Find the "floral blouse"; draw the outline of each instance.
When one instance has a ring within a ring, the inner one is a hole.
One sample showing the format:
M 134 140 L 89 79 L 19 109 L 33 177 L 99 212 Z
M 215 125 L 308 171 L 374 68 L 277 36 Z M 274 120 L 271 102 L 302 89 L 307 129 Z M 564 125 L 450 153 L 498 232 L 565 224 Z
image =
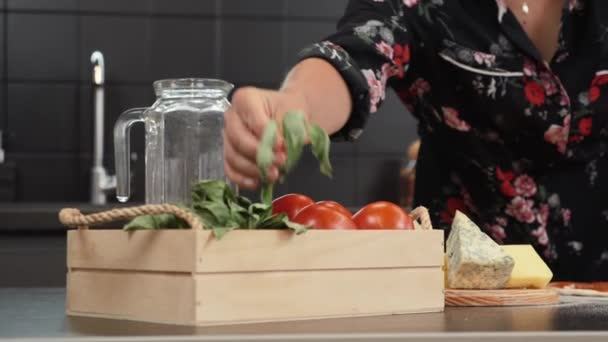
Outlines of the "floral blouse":
M 463 211 L 500 244 L 532 244 L 553 269 L 555 278 L 575 281 L 608 280 L 608 110 L 608 2 L 604 0 L 570 0 L 564 7 L 558 50 L 551 62 L 545 62 L 513 14 L 501 0 L 351 0 L 334 34 L 302 51 L 301 58 L 322 58 L 333 64 L 348 84 L 353 100 L 353 111 L 348 122 L 336 136 L 352 141 L 360 135 L 366 122 L 382 104 L 388 86 L 394 90 L 407 108 L 417 119 L 421 145 L 417 166 L 415 203 L 429 208 L 436 226 L 448 230 L 455 210 Z

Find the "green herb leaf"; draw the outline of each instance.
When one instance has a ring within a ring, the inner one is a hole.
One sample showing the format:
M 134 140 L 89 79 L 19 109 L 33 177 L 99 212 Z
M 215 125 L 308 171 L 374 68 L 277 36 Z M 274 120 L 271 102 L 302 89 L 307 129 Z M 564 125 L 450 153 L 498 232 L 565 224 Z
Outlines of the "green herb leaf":
M 272 183 L 266 183 L 262 186 L 261 190 L 260 195 L 262 203 L 266 204 L 270 204 L 272 203 L 274 188 L 274 184 Z
M 331 164 L 329 155 L 330 149 L 330 141 L 329 137 L 325 131 L 320 127 L 316 125 L 312 124 L 309 127 L 309 135 L 312 147 L 312 151 L 315 156 L 318 160 L 320 165 L 320 172 L 328 177 L 332 177 L 333 170 Z
M 235 200 L 235 204 L 243 208 L 247 209 L 253 203 L 249 199 L 243 196 L 237 196 Z
M 219 201 L 224 199 L 225 194 L 227 190 L 231 191 L 227 184 L 223 181 L 219 180 L 206 180 L 195 184 L 192 190 L 192 199 L 193 203 L 205 201 Z
M 216 227 L 212 229 L 214 235 L 216 239 L 220 240 L 224 235 L 230 231 L 239 228 L 237 227 Z
M 188 228 L 187 224 L 182 220 L 178 218 L 171 214 L 161 214 L 159 215 L 142 215 L 135 218 L 125 225 L 123 229 L 128 231 L 150 229 L 179 229 Z
M 211 227 L 218 226 L 224 226 L 232 218 L 231 214 L 231 210 L 229 206 L 222 202 L 216 202 L 206 201 L 204 202 L 195 204 L 194 207 L 195 212 L 202 218 L 205 224 Z
M 254 213 L 260 216 L 265 216 L 270 214 L 272 210 L 272 206 L 265 203 L 252 203 L 249 208 L 249 212 Z
M 256 227 L 261 218 L 266 216 L 269 208 L 271 208 L 271 206 L 264 203 L 254 203 L 249 206 L 248 210 L 249 216 L 248 223 L 246 228 L 252 229 Z
M 286 227 L 284 221 L 287 217 L 287 216 L 283 213 L 278 215 L 273 215 L 271 214 L 265 217 L 261 218 L 257 224 L 256 225 L 257 228 L 266 229 L 275 229 L 284 228 Z
M 234 222 L 239 226 L 243 228 L 248 228 L 249 213 L 246 207 L 242 207 L 237 203 L 233 202 L 229 202 L 228 204 L 230 209 L 230 213 L 231 219 Z
M 269 168 L 272 164 L 274 157 L 274 147 L 276 143 L 278 126 L 275 120 L 269 122 L 266 126 L 259 145 L 257 151 L 256 160 L 258 168 L 262 176 L 262 179 L 265 180 L 267 176 L 267 172 Z
M 294 230 L 295 233 L 299 235 L 307 231 L 311 227 L 297 223 L 288 220 L 287 216 L 285 216 L 283 222 L 284 225 L 288 228 Z
M 125 225 L 124 229 L 129 231 L 141 229 L 155 229 L 162 228 L 157 225 L 157 221 L 155 219 L 152 215 L 143 215 L 135 218 Z
M 283 119 L 283 132 L 287 153 L 287 158 L 282 170 L 284 174 L 290 172 L 297 164 L 300 159 L 307 136 L 306 127 L 306 120 L 303 113 L 295 111 L 286 113 Z

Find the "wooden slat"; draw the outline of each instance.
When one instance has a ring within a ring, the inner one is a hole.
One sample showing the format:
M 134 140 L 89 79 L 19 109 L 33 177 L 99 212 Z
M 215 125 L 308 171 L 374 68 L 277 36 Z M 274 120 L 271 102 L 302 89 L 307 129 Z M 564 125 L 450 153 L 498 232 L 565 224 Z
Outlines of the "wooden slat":
M 239 230 L 228 233 L 219 241 L 213 238 L 210 232 L 204 231 L 198 232 L 198 249 L 200 253 L 197 266 L 197 272 L 265 271 L 373 268 L 400 267 L 427 267 L 442 266 L 444 256 L 443 231 L 438 230 L 426 231 L 382 230 L 369 231 L 360 230 L 356 231 L 336 230 L 332 231 L 311 230 L 299 236 L 287 231 L 253 230 Z
M 559 293 L 553 289 L 544 289 L 522 290 L 515 289 L 495 290 L 467 290 L 447 289 L 445 292 L 445 298 L 446 306 L 517 306 L 540 305 L 547 305 L 559 303 Z
M 195 232 L 188 230 L 182 230 L 136 231 L 131 233 L 119 230 L 86 229 L 88 230 L 73 230 L 68 232 L 67 251 L 68 258 L 67 263 L 69 268 L 132 270 L 162 271 L 171 272 L 193 272 L 195 268 L 196 256 L 195 244 L 196 244 Z
M 197 283 L 197 302 L 202 304 L 197 307 L 198 325 L 277 321 L 336 317 L 344 317 L 393 314 L 417 312 L 441 312 L 444 306 L 443 283 L 443 273 L 440 267 L 435 268 L 336 270 L 320 271 L 264 272 L 196 275 Z
M 67 294 L 67 313 L 71 315 L 96 316 L 120 319 L 187 324 L 193 324 L 195 315 L 195 289 L 194 280 L 191 275 L 179 274 L 169 274 L 137 273 L 114 271 L 87 271 L 81 270 L 68 273 Z

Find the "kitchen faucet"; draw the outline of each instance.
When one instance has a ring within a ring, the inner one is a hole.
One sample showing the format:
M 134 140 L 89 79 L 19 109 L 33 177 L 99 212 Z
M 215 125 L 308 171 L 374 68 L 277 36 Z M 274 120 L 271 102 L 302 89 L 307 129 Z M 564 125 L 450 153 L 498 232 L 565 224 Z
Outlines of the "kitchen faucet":
M 94 51 L 91 56 L 91 62 L 93 65 L 93 73 L 92 77 L 94 89 L 94 140 L 93 163 L 91 171 L 91 203 L 98 205 L 106 204 L 107 200 L 106 193 L 116 188 L 116 177 L 109 175 L 103 165 L 104 129 L 104 95 L 105 73 L 105 67 L 103 54 L 98 51 Z

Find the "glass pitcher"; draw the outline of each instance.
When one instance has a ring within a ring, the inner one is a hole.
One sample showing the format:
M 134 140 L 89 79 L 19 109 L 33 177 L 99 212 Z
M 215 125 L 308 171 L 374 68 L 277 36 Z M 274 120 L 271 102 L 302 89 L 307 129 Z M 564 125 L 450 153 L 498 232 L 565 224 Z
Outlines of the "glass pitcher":
M 153 85 L 157 99 L 151 108 L 136 108 L 128 110 L 120 115 L 114 127 L 114 142 L 117 179 L 117 199 L 121 202 L 126 202 L 130 196 L 130 128 L 134 123 L 143 122 L 145 126 L 145 203 L 164 203 L 189 204 L 192 185 L 201 180 L 210 179 L 220 179 L 226 181 L 223 163 L 223 115 L 230 105 L 227 98 L 234 85 L 221 80 L 207 79 L 175 79 L 155 81 Z

